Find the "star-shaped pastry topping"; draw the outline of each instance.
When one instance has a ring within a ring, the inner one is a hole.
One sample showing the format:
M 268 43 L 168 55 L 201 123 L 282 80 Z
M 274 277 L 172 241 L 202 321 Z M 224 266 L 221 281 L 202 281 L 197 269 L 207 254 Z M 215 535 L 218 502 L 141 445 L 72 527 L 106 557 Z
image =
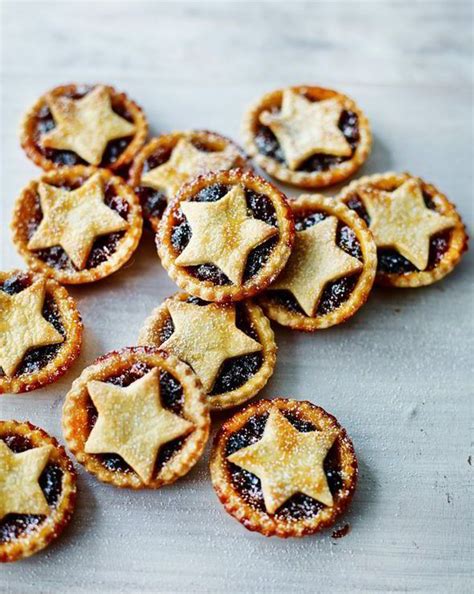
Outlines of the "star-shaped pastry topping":
M 375 189 L 359 189 L 358 193 L 363 201 L 370 218 L 370 229 L 373 235 L 377 246 L 381 248 L 392 248 L 396 250 L 420 270 L 425 270 L 428 264 L 431 236 L 454 226 L 455 220 L 428 208 L 425 204 L 419 182 L 415 179 L 409 179 L 392 192 L 383 191 Z
M 61 150 L 69 150 L 73 151 L 89 164 L 96 165 L 100 164 L 104 152 L 109 141 L 133 135 L 137 127 L 113 111 L 109 92 L 105 86 L 97 86 L 81 99 L 76 100 L 66 97 L 55 97 L 50 95 L 46 101 L 55 121 L 55 127 L 41 137 L 40 142 L 43 147 Z
M 150 170 L 141 177 L 141 184 L 159 191 L 164 191 L 168 197 L 172 197 L 185 182 L 192 178 L 209 171 L 228 170 L 234 165 L 236 158 L 236 151 L 229 144 L 224 150 L 207 152 L 197 149 L 187 138 L 181 138 L 174 148 L 169 160 L 165 163 Z
M 190 432 L 193 427 L 192 423 L 164 408 L 160 402 L 159 379 L 159 370 L 155 368 L 125 388 L 95 380 L 88 382 L 87 387 L 91 398 L 98 412 L 98 418 L 85 444 L 85 451 L 92 454 L 113 453 L 120 455 L 136 472 L 145 483 L 149 483 L 152 479 L 155 462 L 160 447 L 169 442 Z
M 8 514 L 31 514 L 48 515 L 49 507 L 38 480 L 46 465 L 52 448 L 51 446 L 44 446 L 30 449 L 20 453 L 14 453 L 4 441 L 0 439 L 0 521 Z
M 227 458 L 230 462 L 252 473 L 260 479 L 267 513 L 273 514 L 291 497 L 297 493 L 302 493 L 328 506 L 333 505 L 333 498 L 328 485 L 323 463 L 337 436 L 337 431 L 321 431 L 299 432 L 278 409 L 273 408 L 267 420 L 262 438 L 258 442 L 237 451 Z
M 42 312 L 45 295 L 45 280 L 38 280 L 29 287 L 20 292 L 11 296 L 0 290 L 0 366 L 7 376 L 12 376 L 21 362 L 24 356 L 29 349 L 63 342 L 64 338 L 54 327 L 54 326 L 43 317 Z
M 235 186 L 222 198 L 215 202 L 200 202 L 184 201 L 181 205 L 182 210 L 188 221 L 192 231 L 192 236 L 187 246 L 176 260 L 177 265 L 188 266 L 206 264 L 213 264 L 220 268 L 234 284 L 240 284 L 248 256 L 253 249 L 277 232 L 276 228 L 248 215 L 244 191 L 241 186 Z
M 184 302 L 178 302 L 170 300 L 167 305 L 174 325 L 174 332 L 171 337 L 162 344 L 160 348 L 171 352 L 189 364 L 200 378 L 206 392 L 210 392 L 222 365 L 227 359 L 262 350 L 262 345 L 248 336 L 236 327 L 236 314 L 234 306 L 211 304 L 203 306 Z
M 261 123 L 270 128 L 275 135 L 283 151 L 287 163 L 290 169 L 295 170 L 307 159 L 313 155 L 319 153 L 336 156 L 349 157 L 352 153 L 352 149 L 338 125 L 340 117 L 345 107 L 336 99 L 329 99 L 312 102 L 299 93 L 287 88 L 283 93 L 282 103 L 280 111 L 276 113 L 265 111 L 261 113 L 259 118 Z
M 57 246 L 61 246 L 78 270 L 82 270 L 85 266 L 96 237 L 123 230 L 128 227 L 128 222 L 104 203 L 103 181 L 100 173 L 95 173 L 78 189 L 70 191 L 43 183 L 38 184 L 38 189 L 43 217 L 39 226 L 28 243 L 28 248 L 33 250 Z
M 325 219 L 302 231 L 297 232 L 292 253 L 286 267 L 271 288 L 290 291 L 308 316 L 314 316 L 316 312 L 322 293 L 327 283 L 331 282 L 360 271 L 363 267 L 362 262 L 348 254 L 336 244 L 336 236 L 338 221 L 336 217 L 330 216 Z

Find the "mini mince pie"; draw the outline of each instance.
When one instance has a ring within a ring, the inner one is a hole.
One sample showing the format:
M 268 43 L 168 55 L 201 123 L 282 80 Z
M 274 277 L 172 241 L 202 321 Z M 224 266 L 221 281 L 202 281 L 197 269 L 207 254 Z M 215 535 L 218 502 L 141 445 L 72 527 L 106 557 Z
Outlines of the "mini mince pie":
M 24 116 L 21 127 L 21 144 L 27 155 L 38 165 L 46 170 L 72 167 L 78 165 L 93 165 L 117 171 L 130 163 L 145 141 L 148 129 L 147 121 L 141 109 L 123 93 L 119 93 L 111 87 L 102 85 L 84 85 L 71 84 L 57 87 L 40 97 Z
M 157 236 L 158 252 L 163 265 L 177 285 L 190 294 L 208 301 L 224 302 L 241 300 L 265 289 L 278 275 L 289 257 L 294 237 L 294 226 L 291 210 L 283 194 L 267 181 L 249 172 L 230 170 L 203 175 L 184 185 L 176 197 L 165 211 Z
M 417 287 L 431 284 L 447 275 L 456 266 L 467 247 L 468 239 L 463 223 L 453 204 L 434 186 L 407 173 L 395 173 L 390 172 L 360 178 L 347 186 L 337 197 L 341 201 L 356 212 L 365 220 L 374 237 L 378 252 L 377 280 L 380 284 L 397 287 Z
M 223 425 L 215 438 L 210 465 L 212 482 L 219 498 L 227 510 L 248 529 L 260 532 L 266 536 L 290 537 L 311 534 L 333 524 L 348 505 L 355 490 L 357 478 L 357 461 L 350 439 L 334 417 L 312 403 L 278 398 L 274 400 L 261 400 L 238 412 Z
M 357 170 L 368 157 L 371 147 L 371 134 L 367 118 L 351 98 L 332 90 L 310 86 L 297 86 L 278 90 L 266 94 L 246 113 L 243 124 L 244 145 L 247 151 L 264 170 L 281 181 L 305 188 L 320 188 L 345 180 Z
M 128 261 L 138 244 L 142 230 L 141 208 L 137 197 L 131 188 L 120 178 L 103 169 L 78 166 L 73 168 L 46 173 L 38 180 L 30 182 L 22 191 L 16 202 L 12 223 L 13 239 L 20 253 L 32 269 L 42 271 L 63 283 L 76 284 L 95 281 L 111 274 Z
M 188 472 L 201 456 L 208 438 L 210 423 L 209 410 L 201 384 L 189 366 L 174 357 L 151 347 L 134 347 L 108 353 L 86 368 L 67 394 L 63 409 L 63 431 L 70 449 L 85 468 L 101 480 L 119 487 L 141 488 L 157 488 L 173 482 Z
M 129 183 L 135 190 L 141 201 L 144 217 L 155 233 L 166 206 L 184 183 L 201 174 L 213 171 L 247 167 L 247 159 L 242 149 L 226 137 L 216 133 L 203 130 L 190 131 L 165 134 L 151 140 L 136 157 L 130 170 Z
M 0 562 L 9 562 L 30 556 L 46 547 L 52 540 L 56 539 L 70 520 L 74 509 L 76 496 L 76 474 L 71 461 L 62 446 L 44 431 L 27 422 L 22 423 L 15 421 L 0 421 Z
M 67 291 L 54 280 L 36 273 L 15 270 L 10 272 L 0 272 L 0 393 L 17 393 L 33 390 L 54 381 L 69 369 L 79 354 L 82 340 L 82 322 L 74 301 Z
M 375 243 L 363 220 L 347 207 L 331 198 L 315 194 L 301 196 L 291 204 L 295 220 L 296 236 L 292 253 L 284 270 L 277 279 L 258 300 L 269 317 L 282 325 L 299 330 L 312 331 L 328 327 L 346 321 L 365 303 L 373 285 L 377 263 Z
M 226 408 L 240 404 L 257 394 L 264 386 L 273 372 L 276 359 L 276 345 L 269 321 L 258 306 L 249 301 L 232 304 L 209 303 L 182 293 L 166 300 L 160 307 L 156 308 L 141 330 L 138 344 L 153 345 L 173 354 L 190 365 L 199 377 L 207 395 L 211 408 Z

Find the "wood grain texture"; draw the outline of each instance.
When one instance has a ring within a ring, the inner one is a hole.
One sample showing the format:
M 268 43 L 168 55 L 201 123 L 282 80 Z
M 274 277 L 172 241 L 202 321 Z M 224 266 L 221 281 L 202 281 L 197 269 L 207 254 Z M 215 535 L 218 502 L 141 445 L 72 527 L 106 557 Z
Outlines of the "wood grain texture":
M 375 290 L 365 308 L 348 324 L 310 336 L 278 330 L 279 358 L 276 372 L 263 395 L 286 395 L 314 401 L 334 413 L 352 436 L 360 461 L 360 485 L 349 514 L 350 534 L 336 541 L 328 534 L 299 541 L 282 541 L 248 533 L 223 511 L 212 490 L 207 469 L 208 454 L 183 481 L 157 492 L 118 492 L 80 471 L 78 509 L 70 527 L 56 544 L 30 560 L 1 568 L 0 591 L 18 594 L 48 592 L 364 592 L 381 591 L 468 592 L 472 565 L 472 484 L 469 419 L 472 415 L 472 257 L 468 255 L 450 277 L 431 288 L 401 291 Z M 244 107 L 265 91 L 288 84 L 313 83 L 336 88 L 353 96 L 370 117 L 375 137 L 373 154 L 361 173 L 407 169 L 438 185 L 456 204 L 472 229 L 472 3 L 447 0 L 436 2 L 193 3 L 125 2 L 3 2 L 2 49 L 1 270 L 23 265 L 10 242 L 8 226 L 13 201 L 21 187 L 40 172 L 22 155 L 16 131 L 22 112 L 44 89 L 68 81 L 104 81 L 125 90 L 146 109 L 154 132 L 202 126 L 239 138 L 239 126 Z M 175 289 L 157 260 L 151 236 L 146 234 L 136 255 L 125 270 L 91 287 L 73 288 L 86 327 L 83 353 L 73 369 L 55 385 L 26 395 L 1 397 L 0 418 L 28 419 L 59 437 L 61 402 L 75 376 L 100 353 L 135 342 L 142 320 Z

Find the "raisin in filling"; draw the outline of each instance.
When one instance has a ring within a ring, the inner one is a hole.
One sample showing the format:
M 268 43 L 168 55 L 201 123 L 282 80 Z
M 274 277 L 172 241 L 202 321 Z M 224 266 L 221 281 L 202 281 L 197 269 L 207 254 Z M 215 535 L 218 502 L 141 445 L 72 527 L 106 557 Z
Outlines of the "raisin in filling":
M 314 172 L 327 171 L 332 167 L 336 166 L 345 161 L 351 159 L 359 141 L 359 137 L 358 115 L 351 111 L 344 110 L 341 114 L 338 124 L 338 128 L 340 129 L 352 149 L 352 155 L 347 157 L 342 157 L 324 154 L 314 154 L 302 163 L 296 170 L 312 173 Z M 259 124 L 255 136 L 255 143 L 259 152 L 265 156 L 272 158 L 280 163 L 285 164 L 286 162 L 284 154 L 278 140 L 269 127 Z
M 261 352 L 257 352 L 240 356 L 226 360 L 219 371 L 215 382 L 209 395 L 213 396 L 229 392 L 237 389 L 244 385 L 247 381 L 257 373 L 263 364 L 263 356 Z M 236 326 L 247 335 L 260 343 L 258 334 L 254 328 L 246 310 L 242 304 L 236 304 Z M 169 339 L 174 332 L 174 325 L 171 317 L 168 317 L 164 323 L 160 331 L 160 342 L 162 343 Z M 189 297 L 186 302 L 198 305 L 208 305 L 208 303 L 198 298 Z
M 55 358 L 61 347 L 62 343 L 38 347 L 31 349 L 26 353 L 15 372 L 14 377 L 37 372 L 43 368 Z M 66 331 L 62 322 L 58 306 L 52 296 L 46 293 L 42 311 L 42 316 L 53 325 L 56 330 L 66 339 Z M 28 275 L 23 273 L 19 273 L 10 277 L 2 283 L 0 283 L 0 290 L 10 295 L 15 295 L 26 289 L 31 285 L 31 281 Z M 5 375 L 0 366 L 0 376 Z
M 266 511 L 260 479 L 255 475 L 232 463 L 228 462 L 228 468 L 232 484 L 246 502 L 259 511 L 265 513 Z M 226 457 L 241 449 L 257 442 L 262 438 L 269 412 L 260 415 L 252 417 L 244 426 L 229 437 L 225 450 Z M 283 504 L 277 511 L 275 517 L 286 520 L 296 520 L 314 518 L 325 505 L 304 494 L 299 493 L 294 495 Z M 328 453 L 323 466 L 331 493 L 335 499 L 338 493 L 343 487 L 343 480 L 339 450 L 336 441 Z M 288 420 L 299 432 L 309 432 L 317 429 L 313 424 L 301 418 L 297 413 L 284 410 L 280 410 Z
M 88 165 L 89 164 L 73 151 L 43 147 L 40 143 L 41 136 L 55 128 L 55 124 L 53 116 L 48 106 L 45 104 L 37 113 L 33 132 L 35 148 L 48 159 L 60 166 Z M 115 163 L 120 156 L 131 142 L 132 137 L 126 137 L 109 141 L 107 145 L 101 160 L 100 167 L 106 167 Z M 124 105 L 112 96 L 111 99 L 112 109 L 116 114 L 133 124 L 133 118 Z M 91 91 L 92 87 L 81 86 L 74 91 L 67 92 L 62 96 L 75 100 L 81 99 Z
M 377 255 L 378 260 L 377 271 L 388 274 L 400 274 L 412 272 L 419 272 L 418 268 L 396 250 L 387 248 L 377 248 Z M 439 263 L 448 249 L 449 248 L 452 230 L 448 229 L 432 236 L 430 240 L 430 246 L 428 264 L 425 270 L 433 270 Z M 370 218 L 366 209 L 362 201 L 355 192 L 346 203 L 348 207 L 354 210 L 370 227 Z M 428 192 L 423 191 L 423 196 L 426 207 L 431 210 L 436 210 L 435 204 L 432 198 Z
M 178 415 L 183 416 L 184 408 L 184 395 L 182 387 L 178 380 L 166 371 L 160 371 L 160 399 L 163 407 Z M 106 382 L 125 388 L 139 379 L 153 368 L 142 362 L 136 362 L 130 368 L 118 375 L 109 377 Z M 187 436 L 168 442 L 161 447 L 156 458 L 153 476 L 157 476 L 165 464 L 182 448 Z M 135 471 L 119 454 L 111 453 L 109 454 L 95 454 L 105 468 L 110 471 L 128 474 Z M 87 406 L 88 424 L 91 432 L 97 420 L 98 412 L 90 398 Z
M 242 283 L 246 282 L 256 275 L 266 264 L 279 239 L 277 234 L 252 249 L 248 257 L 244 270 Z M 255 218 L 260 220 L 274 227 L 278 227 L 278 223 L 275 209 L 270 199 L 266 196 L 246 188 L 245 195 L 247 206 Z M 192 234 L 191 228 L 180 208 L 174 215 L 173 227 L 171 241 L 175 251 L 179 254 L 183 251 L 190 241 Z M 216 285 L 222 286 L 232 284 L 226 275 L 216 266 L 212 264 L 204 264 L 197 266 L 189 266 L 185 269 L 199 280 L 210 281 Z M 214 202 L 219 200 L 231 190 L 230 186 L 222 184 L 214 184 L 203 189 L 193 197 L 193 201 L 204 202 Z
M 357 273 L 352 275 L 341 278 L 326 285 L 320 299 L 315 316 L 323 316 L 335 310 L 348 300 L 354 289 L 361 274 Z M 363 262 L 361 247 L 356 235 L 350 227 L 339 221 L 336 234 L 336 244 L 347 253 Z M 270 298 L 291 311 L 306 316 L 306 314 L 290 291 L 284 290 L 277 290 L 270 293 Z M 295 228 L 297 232 L 302 231 L 316 224 L 326 218 L 328 215 L 322 212 L 303 212 L 295 215 Z
M 47 516 L 35 514 L 7 514 L 0 522 L 0 544 L 6 543 L 30 533 L 39 527 L 45 520 Z M 47 463 L 38 481 L 48 504 L 52 508 L 56 507 L 60 499 L 62 491 L 62 482 L 63 472 L 59 465 L 52 463 Z M 8 434 L 0 437 L 14 453 L 20 453 L 33 448 L 33 445 L 29 439 L 23 436 L 15 434 Z
M 85 265 L 85 269 L 93 269 L 109 259 L 116 251 L 119 243 L 126 231 L 120 231 L 105 235 L 96 238 Z M 36 256 L 50 266 L 57 269 L 71 271 L 75 272 L 77 269 L 63 248 L 59 246 L 54 246 L 49 248 L 45 248 L 32 251 Z M 106 184 L 104 191 L 104 203 L 110 208 L 119 214 L 123 219 L 127 220 L 130 208 L 129 203 L 119 197 L 113 184 L 110 182 Z M 27 231 L 29 241 L 39 226 L 43 217 L 39 195 L 36 194 L 30 220 L 28 222 Z M 68 191 L 72 191 L 78 188 L 85 183 L 86 179 L 80 179 L 77 183 L 59 186 Z

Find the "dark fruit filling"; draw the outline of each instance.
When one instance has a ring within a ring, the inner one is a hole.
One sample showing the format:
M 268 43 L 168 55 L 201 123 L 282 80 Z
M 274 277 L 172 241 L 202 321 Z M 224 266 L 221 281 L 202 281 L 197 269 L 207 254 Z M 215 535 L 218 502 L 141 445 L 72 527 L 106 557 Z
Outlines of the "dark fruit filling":
M 258 372 L 262 365 L 263 361 L 263 357 L 261 352 L 257 352 L 244 355 L 226 360 L 220 369 L 213 387 L 209 395 L 212 396 L 222 394 L 239 388 Z M 236 327 L 258 342 L 260 342 L 258 334 L 255 330 L 244 306 L 240 304 L 236 304 Z M 174 332 L 174 326 L 171 317 L 168 317 L 162 327 L 160 333 L 160 339 L 161 343 L 165 342 Z M 208 303 L 197 298 L 191 297 L 186 300 L 187 302 L 199 305 L 208 305 Z
M 165 371 L 160 371 L 160 398 L 162 405 L 173 413 L 183 416 L 184 406 L 184 394 L 180 383 L 169 373 Z M 136 362 L 129 369 L 118 375 L 109 377 L 106 382 L 122 387 L 126 387 L 142 377 L 153 368 L 144 363 Z M 186 437 L 181 437 L 165 444 L 160 448 L 156 460 L 153 476 L 157 476 L 163 467 L 184 444 Z M 109 454 L 95 454 L 107 470 L 115 472 L 134 473 L 133 468 L 119 455 L 113 453 Z M 89 427 L 91 431 L 95 424 L 99 413 L 90 399 L 87 407 Z
M 245 195 L 248 208 L 255 218 L 275 227 L 278 226 L 276 211 L 271 201 L 267 196 L 257 193 L 250 189 L 246 188 Z M 268 260 L 278 241 L 278 235 L 275 235 L 254 248 L 248 256 L 243 275 L 243 284 L 249 280 L 258 273 Z M 180 208 L 174 215 L 174 223 L 171 240 L 174 248 L 178 254 L 182 252 L 190 241 L 192 234 L 191 228 Z M 208 280 L 217 285 L 228 285 L 232 284 L 228 278 L 219 268 L 212 264 L 204 264 L 197 266 L 190 266 L 186 269 L 199 280 Z M 193 201 L 204 202 L 211 202 L 218 201 L 231 190 L 231 186 L 216 184 L 203 189 L 193 197 Z
M 240 494 L 245 501 L 259 511 L 266 512 L 260 478 L 240 467 L 229 462 L 228 467 L 233 486 Z M 241 449 L 257 442 L 262 438 L 269 412 L 252 417 L 242 428 L 231 435 L 226 444 L 225 453 L 226 457 Z M 286 520 L 296 520 L 315 517 L 325 506 L 316 500 L 303 494 L 295 494 L 289 499 L 277 510 L 275 517 Z M 335 498 L 343 486 L 343 480 L 337 440 L 330 450 L 324 462 L 324 469 L 331 493 Z M 301 418 L 297 412 L 281 410 L 284 415 L 299 432 L 309 432 L 317 429 L 313 424 Z
M 322 316 L 333 311 L 339 307 L 349 298 L 356 285 L 360 275 L 358 273 L 353 275 L 347 276 L 327 284 L 321 296 L 316 312 L 316 316 Z M 361 247 L 356 235 L 352 229 L 348 226 L 339 221 L 336 234 L 336 244 L 347 253 L 363 262 Z M 290 291 L 283 290 L 279 290 L 270 292 L 271 299 L 282 305 L 291 311 L 302 315 L 306 315 Z M 296 231 L 302 231 L 325 219 L 328 215 L 322 212 L 302 212 L 295 214 L 295 227 Z
M 276 137 L 269 127 L 259 124 L 255 136 L 255 142 L 259 152 L 264 155 L 274 159 L 280 163 L 285 164 L 286 162 L 283 151 Z M 347 157 L 341 157 L 324 154 L 315 154 L 310 157 L 296 169 L 297 171 L 316 172 L 325 171 L 343 162 L 352 158 L 352 155 Z M 344 110 L 341 115 L 338 125 L 344 136 L 352 148 L 353 154 L 356 148 L 359 138 L 358 115 L 351 111 Z
M 120 231 L 96 238 L 86 263 L 85 269 L 93 269 L 109 259 L 116 250 L 119 243 L 126 231 Z M 54 268 L 62 270 L 77 271 L 77 269 L 62 247 L 58 246 L 36 250 L 32 250 L 34 254 L 48 265 Z M 104 203 L 109 207 L 120 215 L 123 219 L 127 220 L 130 207 L 127 201 L 123 200 L 119 197 L 113 184 L 110 182 L 106 184 L 104 191 Z M 28 240 L 31 238 L 39 226 L 43 217 L 39 195 L 35 195 L 35 202 L 27 228 Z M 75 184 L 63 185 L 59 187 L 69 191 L 73 191 L 85 183 L 86 179 L 81 179 Z
M 23 514 L 7 514 L 0 522 L 0 544 L 8 542 L 32 532 L 45 521 L 45 515 Z M 63 472 L 59 465 L 52 463 L 47 463 L 39 479 L 39 484 L 50 507 L 54 507 L 58 504 L 62 490 L 62 482 Z M 27 438 L 23 436 L 14 434 L 8 434 L 0 437 L 14 453 L 20 453 L 33 448 L 31 441 Z
M 48 148 L 44 148 L 40 143 L 41 136 L 52 130 L 55 126 L 54 119 L 46 103 L 36 114 L 36 120 L 34 130 L 34 141 L 36 149 L 48 159 L 52 161 L 58 166 L 88 165 L 88 163 L 73 151 Z M 102 157 L 99 167 L 107 167 L 114 163 L 120 156 L 131 142 L 132 137 L 127 137 L 109 141 Z M 113 111 L 117 114 L 131 123 L 133 123 L 133 118 L 122 103 L 112 95 L 111 99 Z M 75 92 L 66 92 L 63 96 L 76 100 L 80 99 L 91 91 L 92 87 L 82 86 L 77 88 Z
M 59 343 L 30 349 L 25 355 L 22 361 L 15 372 L 15 377 L 36 372 L 43 368 L 55 358 L 63 343 Z M 66 337 L 66 331 L 62 323 L 58 306 L 52 297 L 46 293 L 42 311 L 42 316 L 53 325 L 56 330 L 64 337 Z M 11 295 L 19 293 L 31 285 L 31 281 L 28 275 L 23 273 L 19 273 L 10 277 L 2 283 L 0 283 L 0 290 Z M 5 375 L 0 367 L 0 376 Z
M 377 268 L 378 272 L 389 274 L 399 274 L 411 272 L 417 272 L 418 268 L 394 249 L 378 248 L 377 252 L 378 262 Z M 442 259 L 444 255 L 449 248 L 452 230 L 448 229 L 431 237 L 430 242 L 430 247 L 428 264 L 426 270 L 428 271 L 434 269 Z M 370 227 L 370 218 L 366 209 L 362 201 L 355 192 L 346 203 L 348 207 L 354 210 Z M 426 207 L 431 210 L 436 210 L 436 206 L 429 192 L 423 191 L 423 196 Z

